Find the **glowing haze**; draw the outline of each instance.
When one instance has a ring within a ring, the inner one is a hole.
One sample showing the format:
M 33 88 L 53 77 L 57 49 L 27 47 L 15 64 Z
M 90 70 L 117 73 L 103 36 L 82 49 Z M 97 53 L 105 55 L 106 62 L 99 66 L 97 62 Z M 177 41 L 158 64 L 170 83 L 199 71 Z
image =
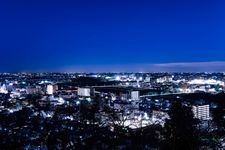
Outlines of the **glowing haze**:
M 63 69 L 59 71 L 68 72 L 225 72 L 225 62 L 193 62 L 191 63 L 174 63 L 154 64 L 141 64 L 121 65 L 96 65 L 76 66 L 66 68 L 68 69 Z

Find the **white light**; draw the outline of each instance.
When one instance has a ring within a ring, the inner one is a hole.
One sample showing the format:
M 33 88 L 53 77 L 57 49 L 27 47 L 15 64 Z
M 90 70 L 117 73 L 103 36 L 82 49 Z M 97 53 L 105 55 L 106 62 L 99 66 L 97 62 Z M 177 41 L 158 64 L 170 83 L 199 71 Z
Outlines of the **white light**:
M 120 76 L 116 76 L 115 80 L 116 79 L 118 82 L 120 80 Z

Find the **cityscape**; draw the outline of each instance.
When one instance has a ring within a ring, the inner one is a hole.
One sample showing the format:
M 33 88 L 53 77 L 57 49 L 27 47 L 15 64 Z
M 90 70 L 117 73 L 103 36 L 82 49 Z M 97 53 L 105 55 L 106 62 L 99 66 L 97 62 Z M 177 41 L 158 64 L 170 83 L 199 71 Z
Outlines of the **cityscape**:
M 0 150 L 225 150 L 225 8 L 225 0 L 219 0 L 120 0 L 0 0 Z
M 1 73 L 0 78 L 1 87 L 0 90 L 0 112 L 1 122 L 0 126 L 1 138 L 0 144 L 2 149 L 92 149 L 186 149 L 225 149 L 225 103 L 224 99 L 225 95 L 225 73 L 88 73 Z

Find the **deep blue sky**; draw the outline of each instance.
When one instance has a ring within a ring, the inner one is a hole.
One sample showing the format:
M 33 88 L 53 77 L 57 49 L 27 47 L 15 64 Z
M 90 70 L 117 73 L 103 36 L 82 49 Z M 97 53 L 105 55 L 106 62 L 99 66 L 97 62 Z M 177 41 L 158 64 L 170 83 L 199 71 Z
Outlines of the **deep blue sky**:
M 197 62 L 220 61 L 225 61 L 225 0 L 219 0 L 138 0 L 134 1 L 130 0 L 65 0 L 59 1 L 55 0 L 51 1 L 47 0 L 1 0 L 0 5 L 0 71 L 20 71 L 55 70 L 70 67 L 94 65 L 112 65 L 153 64 L 179 62 Z

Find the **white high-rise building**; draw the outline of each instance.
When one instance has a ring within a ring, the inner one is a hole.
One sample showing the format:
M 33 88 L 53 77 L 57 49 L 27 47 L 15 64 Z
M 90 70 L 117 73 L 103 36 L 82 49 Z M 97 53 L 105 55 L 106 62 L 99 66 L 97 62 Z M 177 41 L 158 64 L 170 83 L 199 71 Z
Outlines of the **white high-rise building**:
M 91 95 L 91 89 L 89 88 L 78 88 L 78 96 L 86 97 L 90 97 Z
M 131 100 L 140 100 L 140 92 L 138 91 L 132 91 L 131 94 Z
M 54 93 L 54 86 L 52 85 L 47 85 L 47 91 L 46 91 L 48 95 L 53 95 Z
M 56 84 L 49 84 L 48 86 L 47 84 L 46 94 L 51 95 L 53 95 L 58 89 L 58 85 Z
M 193 105 L 192 110 L 194 114 L 194 118 L 196 118 L 202 120 L 209 120 L 210 118 L 210 106 L 208 105 L 203 105 L 199 106 L 194 106 Z

